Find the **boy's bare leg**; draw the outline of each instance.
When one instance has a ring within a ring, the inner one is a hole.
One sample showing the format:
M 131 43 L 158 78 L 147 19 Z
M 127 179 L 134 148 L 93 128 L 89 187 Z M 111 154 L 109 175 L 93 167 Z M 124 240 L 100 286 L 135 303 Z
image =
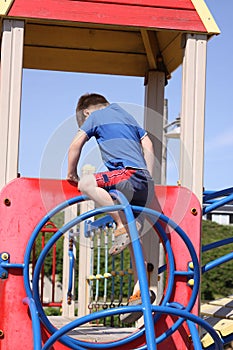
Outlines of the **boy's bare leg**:
M 89 175 L 84 175 L 80 180 L 78 187 L 79 190 L 86 195 L 91 199 L 99 206 L 113 206 L 114 202 L 112 198 L 108 192 L 105 189 L 98 187 L 96 180 L 93 174 L 87 174 Z M 111 212 L 109 213 L 112 217 L 116 224 L 117 228 L 120 228 L 124 226 L 124 225 L 121 218 L 119 213 L 116 210 L 115 212 Z
M 114 205 L 114 202 L 112 198 L 106 190 L 97 186 L 97 183 L 95 178 L 93 174 L 87 174 L 89 175 L 84 175 L 80 180 L 78 187 L 81 192 L 85 194 L 91 199 L 99 206 L 110 206 Z M 134 277 L 134 292 L 139 289 L 138 277 L 137 272 L 134 254 L 133 253 L 132 244 L 129 244 L 130 256 L 131 256 L 132 266 Z M 117 212 L 112 212 L 108 213 L 110 214 L 115 222 L 118 229 L 124 226 L 124 220 L 122 216 Z M 140 228 L 136 222 L 137 227 L 138 231 Z M 145 265 L 146 267 L 146 263 L 145 261 Z

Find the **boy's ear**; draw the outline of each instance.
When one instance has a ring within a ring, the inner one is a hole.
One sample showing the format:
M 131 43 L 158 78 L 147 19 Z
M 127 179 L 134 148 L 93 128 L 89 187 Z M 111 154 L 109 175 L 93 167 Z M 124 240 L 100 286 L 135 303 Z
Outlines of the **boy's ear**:
M 84 116 L 87 117 L 90 115 L 90 111 L 88 109 L 84 109 L 83 112 Z

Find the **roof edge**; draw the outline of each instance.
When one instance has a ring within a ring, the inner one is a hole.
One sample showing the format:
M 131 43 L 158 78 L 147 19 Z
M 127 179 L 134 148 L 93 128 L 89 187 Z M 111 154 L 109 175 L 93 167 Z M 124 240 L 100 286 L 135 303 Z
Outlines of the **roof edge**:
M 6 15 L 8 12 L 11 6 L 14 1 L 15 0 L 0 0 L 0 15 Z
M 216 34 L 216 35 L 221 33 L 221 32 L 211 13 L 204 0 L 191 0 L 198 14 L 207 30 L 208 34 L 212 34 L 212 35 Z

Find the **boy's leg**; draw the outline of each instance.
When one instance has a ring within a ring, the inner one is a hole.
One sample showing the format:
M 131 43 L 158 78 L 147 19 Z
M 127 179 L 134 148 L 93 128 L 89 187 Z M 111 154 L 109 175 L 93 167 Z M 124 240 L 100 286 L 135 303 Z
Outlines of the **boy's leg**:
M 112 198 L 108 192 L 103 188 L 99 187 L 98 186 L 95 176 L 92 174 L 87 174 L 89 175 L 84 175 L 80 180 L 78 185 L 78 189 L 83 193 L 89 197 L 91 199 L 99 206 L 113 206 L 114 202 Z M 124 226 L 119 213 L 116 210 L 115 212 L 111 212 L 109 213 L 112 217 L 116 224 L 117 228 L 121 228 Z

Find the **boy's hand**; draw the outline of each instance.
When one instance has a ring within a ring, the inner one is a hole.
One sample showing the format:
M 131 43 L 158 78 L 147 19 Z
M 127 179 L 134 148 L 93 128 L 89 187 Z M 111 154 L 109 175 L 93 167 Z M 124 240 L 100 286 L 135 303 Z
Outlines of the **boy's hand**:
M 68 179 L 66 180 L 72 184 L 78 184 L 79 180 L 80 180 L 77 174 L 68 174 L 66 179 Z

